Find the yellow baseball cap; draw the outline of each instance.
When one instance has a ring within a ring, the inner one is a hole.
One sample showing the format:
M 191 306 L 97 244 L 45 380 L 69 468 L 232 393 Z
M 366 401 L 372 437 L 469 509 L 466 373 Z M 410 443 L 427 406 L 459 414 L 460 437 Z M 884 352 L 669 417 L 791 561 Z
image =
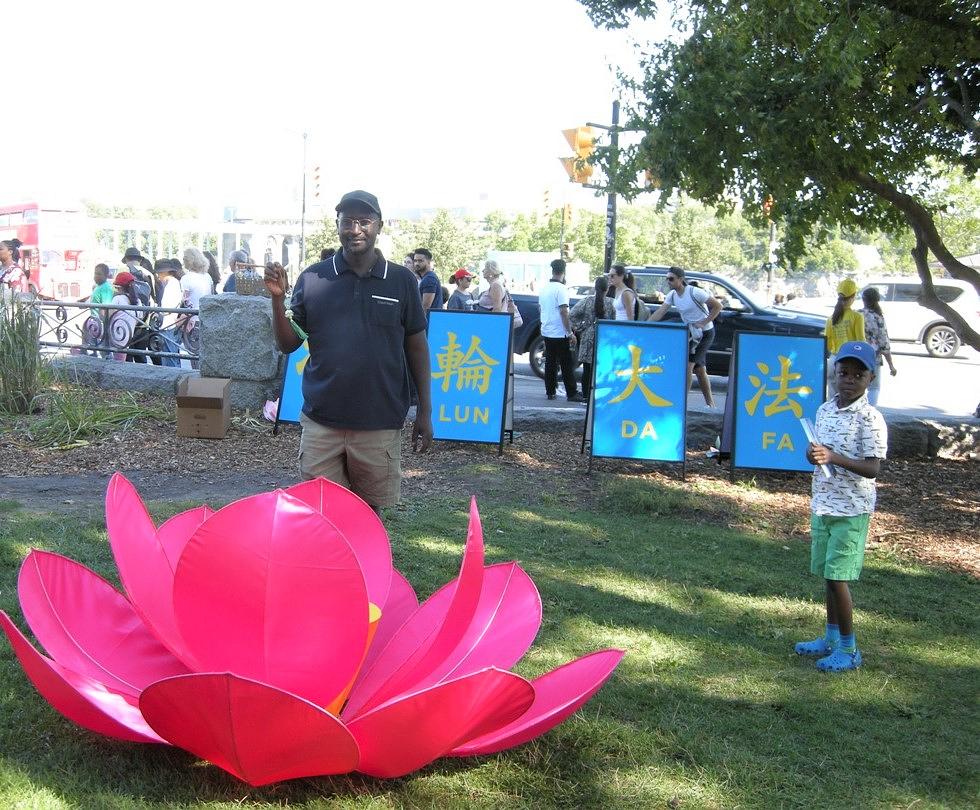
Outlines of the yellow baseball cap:
M 855 295 L 858 289 L 856 282 L 853 279 L 847 278 L 840 282 L 837 288 L 837 293 L 841 296 L 846 297 L 850 297 Z

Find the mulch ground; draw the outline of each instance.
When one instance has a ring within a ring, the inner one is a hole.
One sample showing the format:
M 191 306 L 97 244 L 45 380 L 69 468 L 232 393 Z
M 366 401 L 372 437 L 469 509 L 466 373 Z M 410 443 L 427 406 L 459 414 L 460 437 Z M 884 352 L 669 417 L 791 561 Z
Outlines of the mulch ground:
M 579 454 L 581 434 L 570 430 L 562 433 L 523 431 L 499 458 L 495 447 L 438 441 L 429 454 L 412 454 L 406 439 L 403 448 L 403 499 L 409 502 L 432 495 L 458 495 L 462 501 L 472 492 L 482 499 L 526 500 L 530 507 L 547 496 L 581 509 L 596 505 L 600 499 L 614 497 L 618 477 L 647 480 L 686 499 L 674 502 L 699 505 L 697 519 L 769 533 L 788 541 L 808 539 L 809 476 L 803 475 L 740 473 L 731 486 L 728 471 L 700 453 L 689 453 L 686 480 L 681 481 L 679 468 L 599 459 L 588 475 L 588 456 Z M 104 494 L 90 485 L 94 476 L 107 476 L 118 470 L 167 482 L 193 478 L 199 501 L 220 502 L 240 495 L 243 480 L 256 491 L 296 481 L 299 427 L 286 425 L 274 436 L 270 425 L 247 415 L 235 417 L 227 438 L 219 441 L 176 437 L 174 422 L 141 421 L 134 426 L 63 449 L 40 449 L 25 438 L 24 423 L 0 433 L 0 468 L 6 476 L 77 478 L 88 482 L 88 490 L 71 496 L 97 502 Z M 928 563 L 980 577 L 980 466 L 976 461 L 936 459 L 887 461 L 878 482 L 878 508 L 869 542 Z M 32 500 L 36 508 L 59 509 L 59 502 L 45 504 L 43 491 Z M 223 484 L 234 479 L 238 488 L 223 494 Z M 738 486 L 748 480 L 756 486 Z

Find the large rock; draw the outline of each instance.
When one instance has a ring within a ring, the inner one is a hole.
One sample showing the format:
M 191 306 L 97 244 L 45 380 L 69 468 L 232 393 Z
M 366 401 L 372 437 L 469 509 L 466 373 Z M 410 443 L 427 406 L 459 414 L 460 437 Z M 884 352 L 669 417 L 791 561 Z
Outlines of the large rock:
M 276 349 L 272 327 L 271 299 L 260 296 L 246 296 L 228 293 L 203 297 L 199 305 L 201 336 L 201 375 L 207 377 L 218 377 L 265 382 L 278 378 L 281 368 L 281 353 Z
M 127 390 L 174 397 L 179 380 L 188 376 L 197 376 L 197 372 L 187 369 L 118 361 L 88 356 L 67 355 L 52 357 L 51 369 L 59 379 L 95 388 Z

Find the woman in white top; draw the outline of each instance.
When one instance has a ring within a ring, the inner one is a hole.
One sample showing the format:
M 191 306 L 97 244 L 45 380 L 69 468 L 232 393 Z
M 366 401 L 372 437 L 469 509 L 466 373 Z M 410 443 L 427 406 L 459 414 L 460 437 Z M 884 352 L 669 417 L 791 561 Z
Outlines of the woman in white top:
M 180 282 L 180 286 L 183 293 L 184 306 L 193 309 L 198 309 L 201 297 L 205 295 L 210 295 L 214 293 L 213 284 L 209 271 L 209 264 L 206 258 L 199 249 L 191 247 L 186 249 L 183 256 L 183 265 L 186 271 Z
M 611 269 L 610 282 L 614 292 L 614 297 L 613 301 L 616 320 L 635 320 L 636 296 L 634 291 L 628 285 L 629 274 L 623 265 L 613 265 Z

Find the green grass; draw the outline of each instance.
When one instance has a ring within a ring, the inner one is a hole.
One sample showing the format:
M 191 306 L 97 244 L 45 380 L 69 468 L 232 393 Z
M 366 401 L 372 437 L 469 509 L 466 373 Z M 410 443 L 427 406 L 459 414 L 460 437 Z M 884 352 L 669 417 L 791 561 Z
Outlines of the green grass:
M 591 650 L 618 645 L 630 651 L 614 677 L 580 713 L 535 742 L 494 757 L 443 761 L 401 780 L 382 781 L 362 777 L 306 779 L 255 790 L 175 749 L 110 742 L 77 728 L 52 711 L 29 685 L 6 645 L 0 645 L 0 805 L 32 807 L 438 807 L 908 807 L 976 807 L 980 771 L 978 582 L 873 552 L 855 592 L 857 637 L 868 662 L 862 671 L 844 676 L 823 676 L 792 654 L 792 641 L 813 636 L 823 624 L 819 582 L 808 576 L 806 543 L 743 533 L 679 518 L 692 504 L 651 492 L 639 511 L 624 507 L 631 501 L 605 495 L 589 514 L 547 504 L 531 507 L 482 499 L 488 562 L 518 559 L 534 578 L 544 602 L 544 622 L 536 644 L 516 669 L 529 677 Z M 386 515 L 397 564 L 423 597 L 456 574 L 466 527 L 466 500 L 429 498 Z M 100 515 L 78 522 L 57 514 L 33 514 L 0 506 L 0 605 L 23 627 L 15 595 L 17 565 L 32 545 L 64 553 L 115 579 Z M 177 511 L 177 504 L 153 506 L 157 519 Z

